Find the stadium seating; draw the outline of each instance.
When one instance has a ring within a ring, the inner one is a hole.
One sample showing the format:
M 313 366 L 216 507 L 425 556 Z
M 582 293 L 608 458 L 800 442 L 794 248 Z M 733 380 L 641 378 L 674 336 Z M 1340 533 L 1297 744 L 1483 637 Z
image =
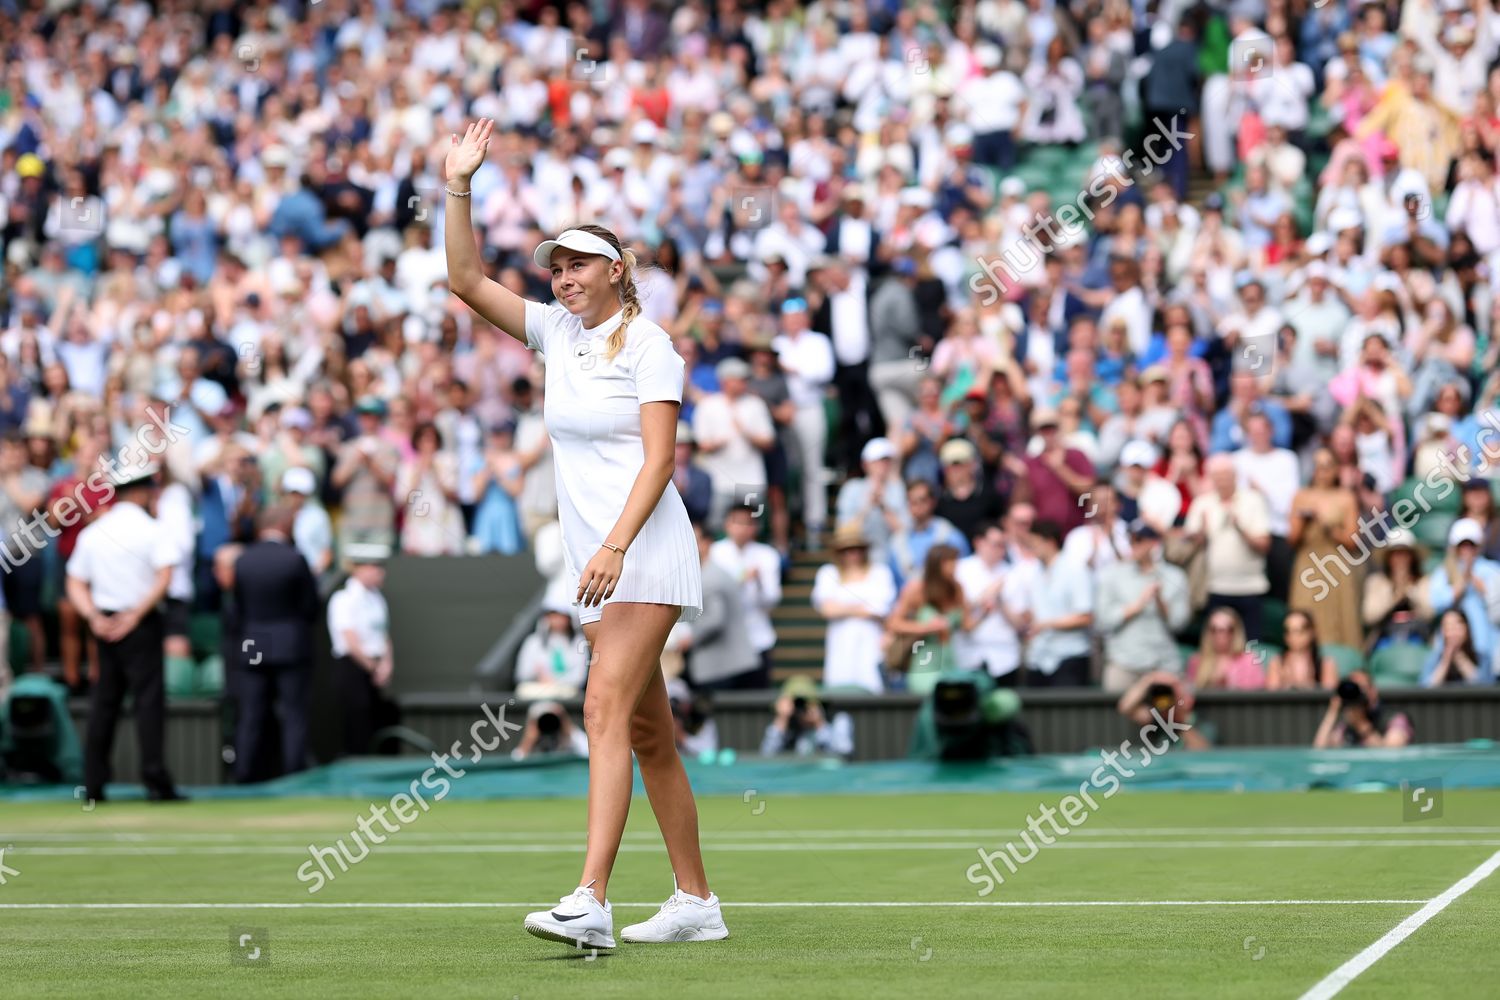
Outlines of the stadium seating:
M 1379 686 L 1416 685 L 1419 681 L 1423 667 L 1430 654 L 1425 647 L 1407 643 L 1400 643 L 1383 647 L 1371 655 L 1369 663 L 1371 676 Z
M 1323 655 L 1333 659 L 1338 667 L 1339 676 L 1343 677 L 1356 670 L 1361 669 L 1365 666 L 1365 657 L 1362 651 L 1349 646 L 1333 643 L 1320 644 L 1320 651 Z

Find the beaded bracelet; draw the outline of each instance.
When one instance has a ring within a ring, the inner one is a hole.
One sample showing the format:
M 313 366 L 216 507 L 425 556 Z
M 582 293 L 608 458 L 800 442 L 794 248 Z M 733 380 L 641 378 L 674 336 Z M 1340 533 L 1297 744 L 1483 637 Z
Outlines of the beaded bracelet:
M 471 195 L 471 191 L 462 191 L 464 192 L 455 191 L 445 185 L 444 189 L 447 194 L 457 197 L 468 197 Z

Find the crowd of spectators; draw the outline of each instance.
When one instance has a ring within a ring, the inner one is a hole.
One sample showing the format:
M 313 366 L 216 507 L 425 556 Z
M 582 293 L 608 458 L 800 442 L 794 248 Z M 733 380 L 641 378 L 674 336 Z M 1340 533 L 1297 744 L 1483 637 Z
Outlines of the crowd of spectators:
M 8 527 L 67 497 L 157 411 L 183 429 L 164 456 L 175 497 L 160 513 L 185 547 L 172 598 L 215 609 L 214 553 L 251 537 L 257 512 L 284 500 L 297 510 L 295 542 L 326 580 L 350 545 L 377 544 L 416 556 L 528 552 L 556 520 L 539 359 L 448 295 L 442 251 L 442 148 L 476 116 L 500 123 L 489 160 L 472 178 L 474 212 L 490 274 L 531 299 L 550 297 L 530 248 L 576 221 L 603 223 L 651 264 L 639 277 L 643 313 L 669 330 L 688 365 L 675 483 L 742 598 L 749 657 L 718 677 L 766 679 L 775 638 L 766 615 L 796 546 L 836 549 L 811 598 L 829 623 L 827 684 L 920 689 L 956 665 L 1027 683 L 1131 685 L 1145 670 L 1184 672 L 1199 687 L 1329 687 L 1351 664 L 1323 662 L 1334 648 L 1430 683 L 1491 683 L 1500 620 L 1500 532 L 1488 459 L 1500 388 L 1493 285 L 1500 242 L 1500 74 L 1492 70 L 1500 38 L 1489 0 L 1159 2 L 683 2 L 165 2 L 0 3 L 0 433 L 0 520 Z M 9 538 L 5 595 L 39 665 L 50 656 L 41 616 L 56 606 L 66 679 L 77 680 L 85 643 L 57 588 L 71 539 Z M 571 686 L 559 614 L 528 643 L 528 682 Z M 1013 169 L 1044 151 L 1063 151 L 1076 197 L 1029 184 Z

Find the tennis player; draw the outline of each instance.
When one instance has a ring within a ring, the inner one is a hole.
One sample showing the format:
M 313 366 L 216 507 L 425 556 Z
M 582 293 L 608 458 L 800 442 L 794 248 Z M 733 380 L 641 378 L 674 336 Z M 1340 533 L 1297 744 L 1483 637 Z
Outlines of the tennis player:
M 607 887 L 630 806 L 633 750 L 674 871 L 674 892 L 654 917 L 621 930 L 626 942 L 704 941 L 728 937 L 718 898 L 710 891 L 702 862 L 694 797 L 675 745 L 673 719 L 659 662 L 669 631 L 678 620 L 693 621 L 702 611 L 700 564 L 695 535 L 672 478 L 685 366 L 664 329 L 640 316 L 633 254 L 608 230 L 588 224 L 567 230 L 535 248 L 534 262 L 551 273 L 556 306 L 525 300 L 483 274 L 471 220 L 470 180 L 485 158 L 495 123 L 484 118 L 453 139 L 446 160 L 446 250 L 450 289 L 480 316 L 546 358 L 544 420 L 552 442 L 566 567 L 578 580 L 576 597 L 581 625 L 594 654 L 583 705 L 589 757 L 587 848 L 580 884 L 554 908 L 527 915 L 524 926 L 532 935 L 581 947 L 615 947 Z

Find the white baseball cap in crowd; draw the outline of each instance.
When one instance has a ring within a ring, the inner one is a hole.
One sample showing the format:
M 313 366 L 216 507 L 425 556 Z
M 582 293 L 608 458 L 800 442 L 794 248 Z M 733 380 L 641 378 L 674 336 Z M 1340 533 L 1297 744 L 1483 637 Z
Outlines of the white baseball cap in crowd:
M 1450 549 L 1465 542 L 1469 542 L 1482 546 L 1484 537 L 1484 530 L 1476 519 L 1464 517 L 1454 522 L 1450 529 L 1448 539 Z
M 280 426 L 287 429 L 306 430 L 310 429 L 312 425 L 312 417 L 308 410 L 299 406 L 284 407 L 280 413 L 279 420 Z
M 715 375 L 719 380 L 732 379 L 747 379 L 751 373 L 750 365 L 742 359 L 735 357 L 727 357 L 718 362 L 715 368 Z
M 119 490 L 142 484 L 156 484 L 161 470 L 161 464 L 153 458 L 138 459 L 133 457 L 129 457 L 110 466 L 108 470 L 108 478 L 114 489 Z
M 1320 230 L 1311 234 L 1304 243 L 1304 249 L 1307 254 L 1313 257 L 1320 257 L 1334 247 L 1334 237 L 1328 232 Z
M 1122 448 L 1120 455 L 1120 467 L 1136 467 L 1153 468 L 1158 460 L 1158 455 L 1155 447 L 1148 441 L 1136 439 L 1128 442 Z
M 1358 209 L 1346 206 L 1342 206 L 1330 212 L 1327 223 L 1329 231 L 1336 234 L 1349 229 L 1361 228 L 1363 224 L 1363 216 Z
M 871 462 L 886 459 L 893 459 L 896 455 L 896 449 L 893 443 L 887 437 L 875 437 L 866 442 L 861 451 L 861 462 Z
M 292 467 L 285 470 L 281 479 L 281 488 L 284 493 L 295 493 L 310 496 L 316 492 L 316 477 L 310 469 L 303 467 Z
M 348 563 L 356 565 L 363 565 L 382 564 L 391 557 L 391 550 L 389 545 L 379 542 L 352 542 L 344 547 L 343 552 L 344 557 Z
M 553 252 L 560 247 L 581 253 L 601 255 L 613 261 L 620 261 L 620 254 L 606 241 L 597 235 L 576 229 L 569 229 L 559 234 L 556 238 L 544 241 L 535 248 L 533 259 L 537 266 L 546 269 L 550 268 Z

